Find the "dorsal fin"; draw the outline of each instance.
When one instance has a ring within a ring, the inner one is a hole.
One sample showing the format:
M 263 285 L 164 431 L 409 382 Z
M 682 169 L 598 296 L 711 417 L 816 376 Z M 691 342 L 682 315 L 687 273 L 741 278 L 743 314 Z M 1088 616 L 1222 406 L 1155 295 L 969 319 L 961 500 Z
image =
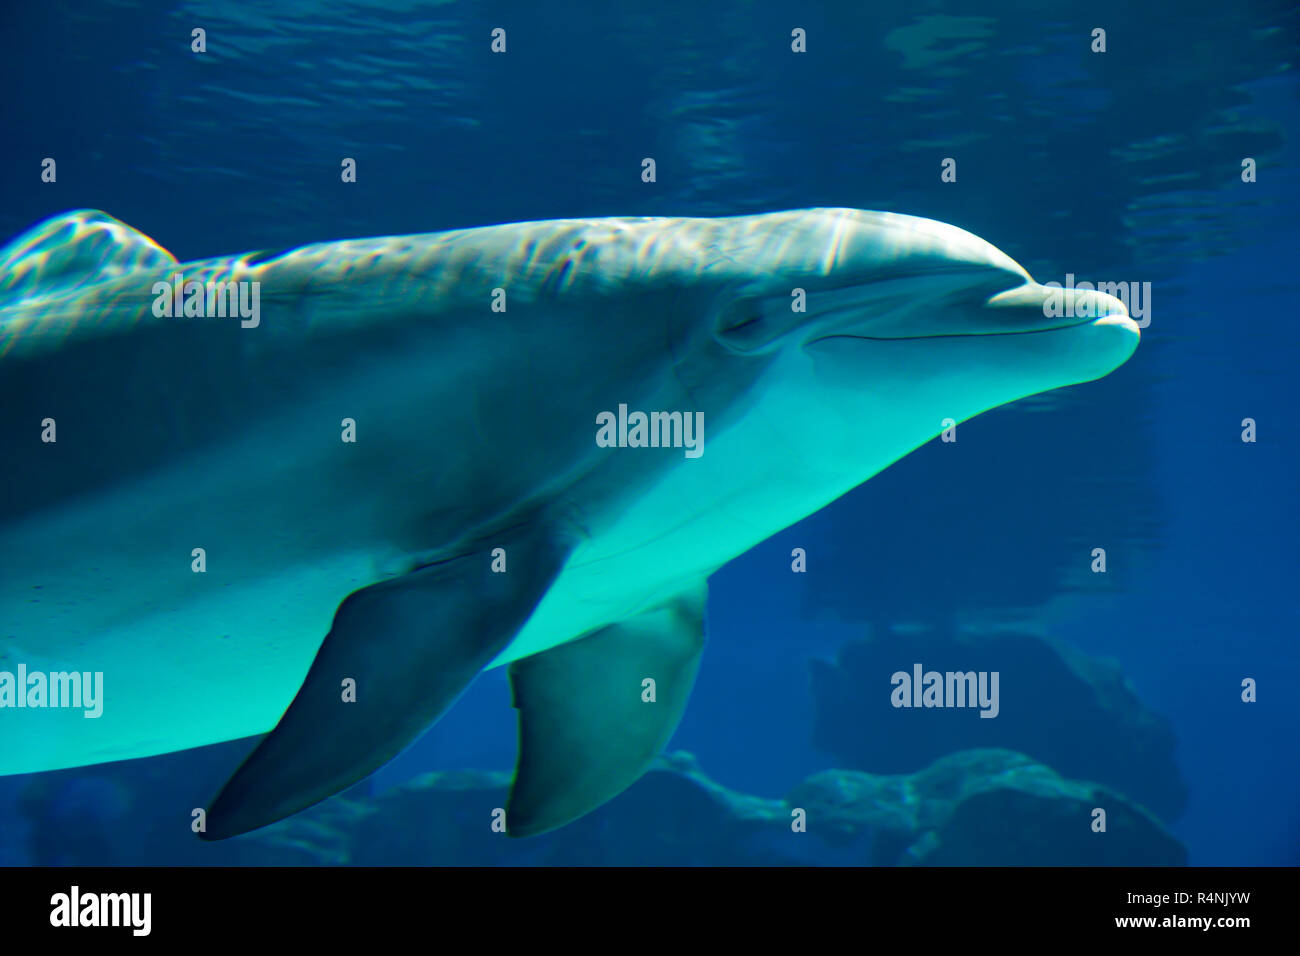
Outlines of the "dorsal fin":
M 145 235 L 109 215 L 96 210 L 82 209 L 50 218 L 22 233 L 0 250 L 0 306 L 10 305 L 32 297 L 61 293 L 121 276 L 137 270 L 165 268 L 176 263 L 176 258 Z

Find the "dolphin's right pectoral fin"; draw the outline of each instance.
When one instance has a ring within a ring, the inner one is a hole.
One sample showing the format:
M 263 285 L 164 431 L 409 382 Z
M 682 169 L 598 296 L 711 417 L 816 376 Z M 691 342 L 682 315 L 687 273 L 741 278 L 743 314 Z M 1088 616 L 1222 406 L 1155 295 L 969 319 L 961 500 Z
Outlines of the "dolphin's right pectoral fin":
M 513 638 L 562 567 L 564 550 L 537 524 L 523 524 L 487 541 L 481 549 L 356 591 L 343 601 L 299 692 L 279 722 L 225 785 L 208 811 L 203 839 L 225 839 L 282 819 L 359 781 L 396 755 L 450 706 L 475 676 Z M 503 547 L 509 556 L 508 574 L 492 572 L 492 549 Z
M 519 751 L 515 777 L 506 812 L 506 831 L 513 836 L 532 836 L 569 823 L 611 799 L 635 782 L 667 743 L 682 716 L 693 684 L 703 645 L 704 588 L 697 592 L 582 638 L 515 662 L 509 667 L 515 706 L 519 712 Z

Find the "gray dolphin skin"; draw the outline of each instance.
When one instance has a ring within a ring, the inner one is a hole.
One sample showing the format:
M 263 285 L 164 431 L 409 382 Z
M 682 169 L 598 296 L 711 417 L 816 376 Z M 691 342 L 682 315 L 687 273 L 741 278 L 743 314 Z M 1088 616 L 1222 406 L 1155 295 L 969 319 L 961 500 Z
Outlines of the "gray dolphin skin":
M 182 264 L 147 237 L 104 213 L 78 210 L 33 227 L 0 251 L 0 374 L 8 498 L 0 507 L 0 673 L 102 675 L 98 717 L 0 679 L 0 774 L 15 774 L 134 758 L 267 733 L 207 809 L 204 839 L 229 838 L 284 818 L 364 778 L 415 740 L 483 669 L 508 665 L 521 746 L 505 822 L 511 835 L 539 834 L 582 816 L 631 785 L 670 738 L 686 704 L 703 644 L 707 578 L 723 564 L 854 488 L 954 423 L 1024 396 L 1108 375 L 1134 353 L 1140 333 L 1120 300 L 1092 291 L 1047 289 L 991 244 L 955 226 L 910 216 L 850 209 L 811 209 L 727 218 L 615 218 L 518 223 L 413 236 L 350 240 Z M 241 290 L 254 313 L 211 312 L 225 290 Z M 235 283 L 191 298 L 189 283 Z

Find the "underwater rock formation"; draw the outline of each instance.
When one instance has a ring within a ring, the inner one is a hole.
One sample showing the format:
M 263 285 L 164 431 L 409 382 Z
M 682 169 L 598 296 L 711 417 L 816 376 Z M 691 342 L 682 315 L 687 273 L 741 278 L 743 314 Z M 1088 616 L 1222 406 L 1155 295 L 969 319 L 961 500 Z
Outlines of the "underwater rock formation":
M 979 750 L 950 755 L 911 776 L 879 776 L 841 769 L 821 772 L 800 783 L 784 801 L 736 793 L 708 779 L 689 753 L 669 754 L 626 793 L 588 817 L 541 837 L 518 842 L 492 830 L 493 811 L 504 806 L 510 775 L 503 772 L 452 772 L 427 774 L 366 801 L 335 800 L 240 841 L 247 864 L 282 859 L 282 852 L 315 853 L 314 863 L 368 865 L 779 865 L 840 863 L 862 865 L 1184 865 L 1187 851 L 1150 813 L 1107 787 L 1066 779 L 1024 755 L 1002 750 Z M 790 824 L 796 808 L 806 812 L 807 832 L 795 832 Z M 1094 809 L 1106 810 L 1106 832 L 1093 831 Z
M 562 829 L 527 840 L 512 839 L 492 826 L 504 809 L 511 775 L 501 771 L 456 771 L 428 773 L 367 800 L 334 799 L 230 844 L 240 847 L 240 864 L 282 862 L 289 853 L 299 862 L 322 865 L 778 865 L 802 862 L 793 845 L 786 854 L 763 837 L 788 832 L 789 812 L 783 802 L 732 792 L 705 777 L 690 754 L 679 752 L 660 758 L 653 769 L 617 799 Z
M 943 629 L 904 634 L 888 633 L 842 645 L 836 663 L 811 660 L 812 689 L 815 700 L 813 747 L 834 756 L 835 765 L 876 773 L 897 774 L 917 771 L 946 754 L 976 748 L 1006 748 L 1028 755 L 1072 779 L 1094 780 L 1120 791 L 1168 821 L 1184 810 L 1188 790 L 1174 760 L 1175 737 L 1169 721 L 1145 708 L 1115 663 L 1092 659 L 1055 640 L 1024 633 L 968 634 Z M 918 662 L 925 671 L 999 672 L 997 717 L 983 720 L 975 707 L 893 707 L 891 676 L 900 670 L 910 675 Z
M 880 776 L 854 771 L 832 770 L 813 775 L 790 792 L 788 803 L 807 809 L 809 833 L 818 834 L 830 844 L 855 847 L 874 865 L 1006 866 L 1013 865 L 1186 865 L 1187 850 L 1146 810 L 1108 788 L 1090 783 L 1064 779 L 1049 768 L 1020 754 L 1004 750 L 973 750 L 947 756 L 923 770 L 908 776 Z M 1094 811 L 1105 810 L 1105 832 L 1094 831 Z
M 1111 863 L 1174 864 L 1185 861 L 1185 850 L 1147 813 L 1104 787 L 1066 780 L 1023 755 L 1000 750 L 954 754 L 911 776 L 879 776 L 848 770 L 825 770 L 797 785 L 785 801 L 731 791 L 708 778 L 688 752 L 669 753 L 624 794 L 579 821 L 547 834 L 523 840 L 512 839 L 493 826 L 505 805 L 511 774 L 501 770 L 432 772 L 376 794 L 359 787 L 247 836 L 217 843 L 200 842 L 190 831 L 186 798 L 131 788 L 143 776 L 137 762 L 101 767 L 94 779 L 66 772 L 33 776 L 23 793 L 29 862 L 39 864 L 112 865 L 516 865 L 932 865 Z M 162 767 L 176 755 L 151 759 L 143 779 L 171 780 L 176 788 L 189 788 Z M 1093 808 L 1107 810 L 1107 832 L 1091 831 Z

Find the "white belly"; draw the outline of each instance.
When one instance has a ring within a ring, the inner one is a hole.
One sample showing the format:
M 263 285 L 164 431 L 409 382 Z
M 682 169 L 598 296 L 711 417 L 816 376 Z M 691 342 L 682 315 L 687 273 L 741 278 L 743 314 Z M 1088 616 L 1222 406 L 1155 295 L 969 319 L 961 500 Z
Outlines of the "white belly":
M 737 425 L 712 438 L 706 431 L 703 456 L 693 459 L 684 458 L 649 488 L 609 505 L 610 516 L 597 516 L 591 524 L 606 529 L 578 547 L 517 638 L 488 666 L 493 667 L 549 649 L 671 599 L 770 536 L 813 513 L 862 482 L 907 450 L 903 436 L 893 443 L 882 439 L 878 422 L 855 430 L 827 420 L 825 404 L 810 401 L 800 379 L 807 374 L 807 359 L 797 354 L 782 360 L 752 392 L 761 397 Z M 655 449 L 621 448 L 607 450 L 616 455 L 659 454 Z

